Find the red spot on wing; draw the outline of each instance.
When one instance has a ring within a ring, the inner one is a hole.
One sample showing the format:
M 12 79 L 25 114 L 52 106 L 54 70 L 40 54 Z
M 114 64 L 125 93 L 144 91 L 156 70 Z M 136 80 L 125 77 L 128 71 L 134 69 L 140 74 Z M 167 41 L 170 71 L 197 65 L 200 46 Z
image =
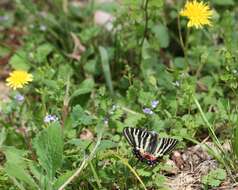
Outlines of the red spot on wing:
M 157 159 L 158 158 L 153 155 L 147 152 L 141 153 L 143 152 L 140 152 L 141 156 L 146 159 L 152 161 L 153 161 Z

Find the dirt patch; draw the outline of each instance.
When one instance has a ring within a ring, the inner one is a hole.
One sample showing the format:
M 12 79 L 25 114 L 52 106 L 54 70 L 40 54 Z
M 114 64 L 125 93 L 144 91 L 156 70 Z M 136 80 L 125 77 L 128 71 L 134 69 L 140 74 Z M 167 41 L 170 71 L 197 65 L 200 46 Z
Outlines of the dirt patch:
M 175 164 L 178 169 L 179 167 L 178 173 L 172 176 L 168 177 L 166 184 L 169 187 L 173 190 L 203 190 L 204 188 L 201 180 L 203 176 L 207 175 L 209 172 L 218 168 L 218 162 L 209 155 L 200 145 L 196 145 L 188 148 L 185 151 L 181 152 L 175 151 L 173 154 L 172 159 Z M 225 181 L 221 183 L 220 187 L 212 188 L 208 188 L 211 190 L 238 190 L 238 188 L 237 184 L 232 184 L 232 183 L 228 176 Z M 214 145 L 210 142 L 206 142 L 211 148 Z

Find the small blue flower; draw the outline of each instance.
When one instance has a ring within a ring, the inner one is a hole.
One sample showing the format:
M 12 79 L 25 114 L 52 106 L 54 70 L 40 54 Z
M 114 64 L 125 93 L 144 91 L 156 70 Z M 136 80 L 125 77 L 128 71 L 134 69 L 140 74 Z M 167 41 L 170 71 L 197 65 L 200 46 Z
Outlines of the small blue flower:
M 159 101 L 157 100 L 153 100 L 151 103 L 151 107 L 154 108 L 156 108 L 159 103 Z
M 22 94 L 18 94 L 14 97 L 16 101 L 17 100 L 19 102 L 23 102 L 24 100 L 24 96 L 20 95 Z
M 149 108 L 144 108 L 143 111 L 145 114 L 152 115 L 154 112 Z
M 0 16 L 0 21 L 7 21 L 9 18 L 9 16 L 5 15 L 4 16 Z
M 47 123 L 58 121 L 58 117 L 54 115 L 46 115 L 44 119 L 44 122 Z

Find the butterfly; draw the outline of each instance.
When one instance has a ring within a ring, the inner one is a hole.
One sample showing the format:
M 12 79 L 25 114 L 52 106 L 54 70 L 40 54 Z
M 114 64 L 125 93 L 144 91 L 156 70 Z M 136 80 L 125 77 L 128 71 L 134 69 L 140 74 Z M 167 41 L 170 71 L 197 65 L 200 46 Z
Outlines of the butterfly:
M 151 166 L 153 166 L 158 162 L 160 157 L 161 157 L 172 150 L 178 142 L 178 140 L 171 138 L 158 138 L 158 134 L 154 131 L 148 131 L 147 129 L 143 128 L 137 128 L 127 127 L 123 129 L 123 133 L 125 137 L 128 142 L 133 148 L 133 152 L 137 158 L 141 161 L 146 163 Z

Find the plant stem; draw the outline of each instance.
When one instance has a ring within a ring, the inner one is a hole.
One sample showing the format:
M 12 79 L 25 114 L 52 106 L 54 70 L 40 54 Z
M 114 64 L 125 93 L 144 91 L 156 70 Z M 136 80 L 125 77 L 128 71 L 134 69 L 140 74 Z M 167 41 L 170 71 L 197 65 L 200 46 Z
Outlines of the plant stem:
M 121 107 L 121 109 L 127 112 L 135 115 L 140 114 L 140 113 L 134 111 L 126 107 Z
M 97 172 L 96 172 L 94 167 L 91 161 L 89 161 L 89 164 L 95 178 L 97 184 L 100 190 L 101 188 L 102 190 L 102 184 L 101 186 L 100 180 L 97 174 Z
M 226 153 L 223 148 L 213 129 L 212 125 L 210 124 L 205 115 L 196 97 L 193 94 L 193 98 L 199 110 L 204 121 L 208 127 L 211 134 L 212 139 L 215 143 L 217 147 L 221 152 L 222 156 L 221 155 L 221 160 L 220 160 L 226 169 L 233 181 L 236 181 L 232 174 L 231 169 L 232 168 L 234 168 L 234 166 L 230 158 L 228 157 L 226 157 Z M 226 163 L 227 160 L 229 164 L 229 167 Z M 222 158 L 223 157 L 225 157 L 225 160 Z
M 68 0 L 63 0 L 62 5 L 63 10 L 66 15 L 68 12 Z
M 181 26 L 180 17 L 178 14 L 177 21 L 178 28 L 179 38 L 180 44 L 184 54 L 185 60 L 187 67 L 188 71 L 189 69 L 189 65 L 187 53 L 188 42 L 188 38 L 190 33 L 190 29 L 187 29 L 186 34 L 186 41 L 184 44 L 184 39 L 183 41 Z
M 180 21 L 180 17 L 178 14 L 177 21 L 179 35 L 179 39 L 181 47 L 185 55 L 185 47 L 184 42 L 182 36 L 181 25 Z
M 100 133 L 96 144 L 90 155 L 86 158 L 84 159 L 81 165 L 71 177 L 57 190 L 64 190 L 66 186 L 70 184 L 74 179 L 78 177 L 82 170 L 87 166 L 88 162 L 90 162 L 92 159 L 95 153 L 95 152 L 100 144 L 101 142 L 102 134 L 102 130 Z
M 145 0 L 144 10 L 145 14 L 145 19 L 144 32 L 142 42 L 141 41 L 141 46 L 143 46 L 144 41 L 147 36 L 148 30 L 148 21 L 149 17 L 148 12 L 148 6 L 149 0 Z
M 62 128 L 64 128 L 65 122 L 66 118 L 67 119 L 69 111 L 69 103 L 70 99 L 69 97 L 70 81 L 70 76 L 69 74 L 66 85 L 66 90 L 63 102 L 62 115 Z
M 112 155 L 116 157 L 120 160 L 121 160 L 123 164 L 129 168 L 130 170 L 135 176 L 141 184 L 142 185 L 144 190 L 148 190 L 147 189 L 145 185 L 137 173 L 128 162 L 127 160 L 118 155 L 113 152 L 110 152 L 109 155 Z
M 213 129 L 213 128 L 207 119 L 197 99 L 193 94 L 193 97 L 194 101 L 197 106 L 202 117 L 204 121 L 208 127 L 210 132 L 211 132 L 212 137 L 218 148 L 224 153 L 224 151 L 221 144 L 216 135 Z

